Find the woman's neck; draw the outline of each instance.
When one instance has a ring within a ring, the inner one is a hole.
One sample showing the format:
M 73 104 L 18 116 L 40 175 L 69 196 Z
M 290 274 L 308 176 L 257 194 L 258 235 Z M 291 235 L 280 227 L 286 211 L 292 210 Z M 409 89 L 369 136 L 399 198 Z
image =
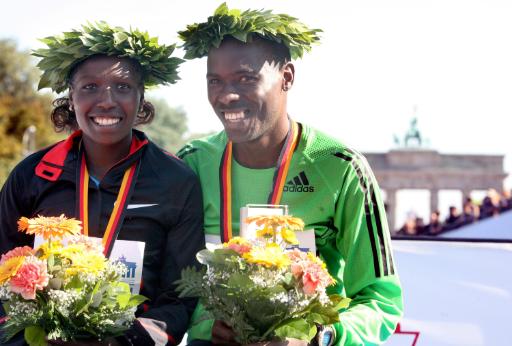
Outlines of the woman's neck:
M 95 142 L 83 136 L 83 141 L 89 174 L 101 180 L 107 172 L 117 163 L 127 156 L 129 154 L 131 143 L 131 135 L 129 137 L 118 143 L 107 145 Z

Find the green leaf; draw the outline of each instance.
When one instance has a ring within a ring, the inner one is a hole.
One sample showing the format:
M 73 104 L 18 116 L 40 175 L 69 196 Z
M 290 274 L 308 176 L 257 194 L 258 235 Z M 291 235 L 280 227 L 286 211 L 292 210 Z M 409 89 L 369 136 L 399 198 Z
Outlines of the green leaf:
M 275 329 L 275 335 L 282 340 L 286 338 L 294 338 L 306 341 L 310 342 L 309 341 L 313 339 L 317 331 L 314 323 L 310 323 L 305 320 L 300 318 L 289 320 L 289 321 Z
M 202 296 L 203 290 L 202 291 L 203 278 L 205 270 L 198 271 L 195 267 L 188 267 L 183 269 L 181 275 L 181 279 L 175 281 L 174 284 L 177 285 L 176 290 L 179 294 L 179 297 L 198 297 Z
M 309 51 L 312 45 L 319 42 L 320 38 L 318 34 L 322 31 L 318 29 L 310 29 L 295 18 L 284 14 L 275 14 L 268 10 L 251 10 L 241 11 L 237 9 L 230 10 L 224 2 L 215 11 L 206 22 L 188 25 L 186 30 L 178 32 L 179 36 L 185 43 L 181 46 L 186 50 L 185 59 L 199 58 L 207 55 L 209 50 L 213 47 L 218 47 L 225 36 L 232 36 L 243 42 L 250 41 L 253 34 L 257 34 L 265 39 L 283 44 L 288 48 L 292 59 L 302 57 L 303 53 Z
M 117 44 L 118 44 L 124 41 L 128 38 L 128 35 L 126 33 L 122 32 L 117 32 L 113 34 L 114 38 L 114 43 Z
M 350 298 L 344 297 L 341 296 L 336 294 L 333 294 L 328 296 L 334 306 L 334 309 L 339 311 L 340 310 L 348 308 L 350 304 L 351 300 Z
M 29 345 L 30 346 L 47 346 L 46 338 L 46 334 L 44 330 L 44 329 L 39 326 L 30 326 L 25 329 L 24 336 L 25 340 Z
M 49 87 L 58 93 L 63 92 L 68 86 L 67 81 L 71 66 L 93 55 L 98 54 L 132 58 L 140 63 L 142 67 L 145 87 L 149 87 L 159 84 L 168 84 L 177 82 L 177 69 L 182 60 L 171 56 L 175 46 L 159 45 L 157 37 L 149 37 L 148 33 L 137 30 L 126 31 L 120 27 L 112 28 L 105 22 L 100 22 L 95 25 L 83 25 L 82 29 L 64 33 L 63 37 L 55 36 L 45 38 L 41 40 L 49 48 L 33 50 L 33 55 L 41 58 L 38 66 L 42 69 L 45 80 L 39 83 L 40 88 Z M 155 73 L 160 74 L 161 78 L 154 78 Z M 158 63 L 153 65 L 152 61 Z
M 244 273 L 245 274 L 239 273 L 235 273 L 230 276 L 230 277 L 227 283 L 227 287 L 228 286 L 230 291 L 239 292 L 246 292 L 251 289 L 250 288 L 254 287 L 254 284 L 252 280 Z
M 129 302 L 130 302 L 131 294 L 129 293 L 122 293 L 124 294 L 119 294 L 116 298 L 116 300 L 120 308 L 125 309 Z
M 148 298 L 142 295 L 132 295 L 127 305 L 127 307 L 135 307 L 139 305 L 148 300 Z
M 48 267 L 50 268 L 50 271 L 52 271 L 52 269 L 55 263 L 55 258 L 53 254 L 50 254 L 47 260 Z

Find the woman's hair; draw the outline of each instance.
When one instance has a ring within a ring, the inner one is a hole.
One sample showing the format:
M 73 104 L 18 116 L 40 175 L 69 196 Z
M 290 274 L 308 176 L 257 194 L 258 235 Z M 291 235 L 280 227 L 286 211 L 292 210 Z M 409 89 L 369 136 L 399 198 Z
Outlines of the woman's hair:
M 76 119 L 76 115 L 73 108 L 71 106 L 70 98 L 67 96 L 55 99 L 52 103 L 53 109 L 51 113 L 51 120 L 57 133 L 65 130 L 70 131 L 75 131 L 79 127 Z M 149 123 L 153 120 L 155 113 L 154 106 L 149 102 L 143 99 L 139 113 L 137 114 L 134 126 Z M 75 65 L 70 71 L 68 79 L 68 85 L 71 86 L 74 74 L 83 63 L 89 59 L 99 55 L 93 55 Z M 143 89 L 143 72 L 140 65 L 136 60 L 130 59 L 140 77 L 140 82 Z
M 68 96 L 55 99 L 52 103 L 53 107 L 54 107 L 51 113 L 51 120 L 56 131 L 61 132 L 65 130 L 70 131 L 74 131 L 78 129 L 78 124 L 74 110 L 69 109 L 71 104 Z M 143 99 L 142 109 L 136 116 L 135 125 L 147 124 L 151 122 L 155 115 L 155 111 L 154 106 L 149 102 Z

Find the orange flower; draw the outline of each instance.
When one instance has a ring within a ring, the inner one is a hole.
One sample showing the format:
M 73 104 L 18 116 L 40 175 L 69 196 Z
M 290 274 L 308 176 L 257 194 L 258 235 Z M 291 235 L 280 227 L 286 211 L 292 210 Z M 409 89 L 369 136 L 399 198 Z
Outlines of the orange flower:
M 229 242 L 223 244 L 223 246 L 230 249 L 235 251 L 241 255 L 250 251 L 252 247 L 250 243 L 247 240 L 240 237 L 235 237 L 231 239 L 230 238 Z
M 34 250 L 30 247 L 28 246 L 25 246 L 21 247 L 17 247 L 13 249 L 2 255 L 0 261 L 0 265 L 11 258 L 16 257 L 25 256 L 29 256 L 34 254 Z
M 19 231 L 23 231 L 27 230 L 27 229 L 29 225 L 29 219 L 25 217 L 21 217 L 18 221 L 18 229 Z
M 281 226 L 282 227 L 286 227 L 293 230 L 302 230 L 304 227 L 304 222 L 300 218 L 294 217 L 290 215 L 257 215 L 259 216 L 254 216 L 246 218 L 245 222 L 249 224 L 254 222 L 258 226 L 277 227 Z
M 79 234 L 82 228 L 81 225 L 81 221 L 72 218 L 68 219 L 63 214 L 58 217 L 47 217 L 39 216 L 36 218 L 28 219 L 25 217 L 20 218 L 18 222 L 18 227 L 19 231 L 23 231 L 28 234 L 33 234 L 42 236 L 46 240 L 51 237 L 61 238 L 67 235 L 74 235 Z

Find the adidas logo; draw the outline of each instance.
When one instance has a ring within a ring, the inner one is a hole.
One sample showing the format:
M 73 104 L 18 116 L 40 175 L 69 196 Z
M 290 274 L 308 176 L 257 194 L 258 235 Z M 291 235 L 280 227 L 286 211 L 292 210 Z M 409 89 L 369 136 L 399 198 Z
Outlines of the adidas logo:
M 283 192 L 314 192 L 314 186 L 310 185 L 309 181 L 306 176 L 304 171 L 302 171 L 296 176 L 288 181 L 284 187 Z

